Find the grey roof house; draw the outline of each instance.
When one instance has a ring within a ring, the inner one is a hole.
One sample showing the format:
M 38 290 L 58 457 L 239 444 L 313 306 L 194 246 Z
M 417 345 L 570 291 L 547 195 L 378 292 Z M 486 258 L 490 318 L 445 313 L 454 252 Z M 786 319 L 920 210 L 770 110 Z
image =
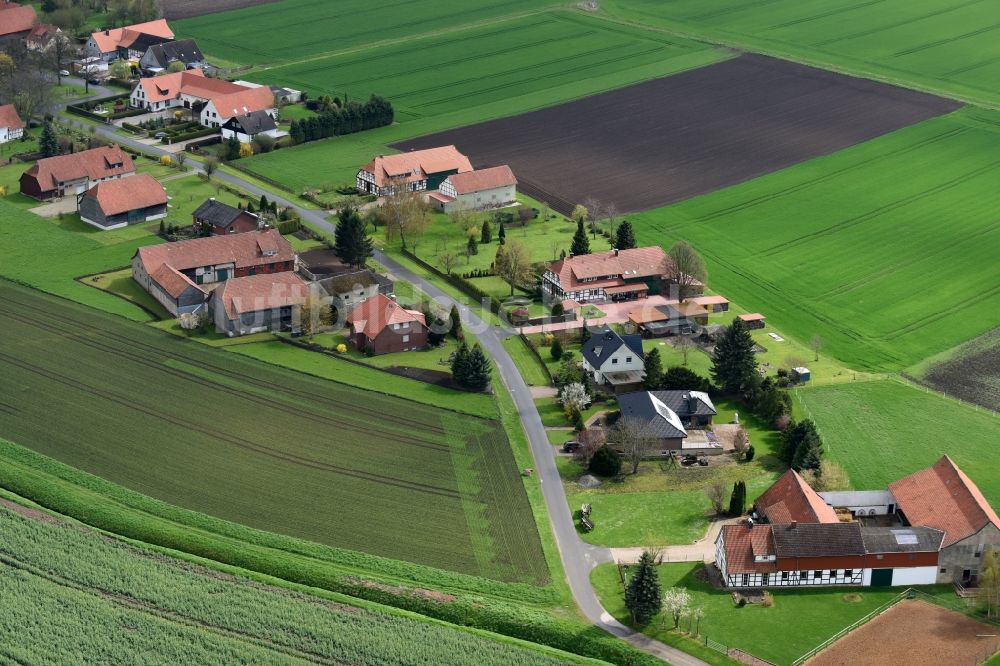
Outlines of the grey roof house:
M 198 207 L 193 214 L 193 224 L 201 230 L 207 225 L 210 235 L 221 235 L 254 231 L 258 230 L 261 222 L 256 214 L 220 202 L 211 197 Z
M 609 385 L 616 388 L 634 387 L 644 378 L 644 357 L 641 335 L 619 335 L 607 326 L 601 330 L 593 333 L 581 347 L 584 369 L 591 374 L 596 385 Z
M 690 391 L 673 390 L 669 391 L 656 391 L 650 393 L 674 412 L 684 423 L 694 427 L 709 425 L 717 412 L 713 402 L 706 392 L 698 391 Z
M 715 410 L 707 396 L 698 392 L 674 391 L 658 392 L 641 391 L 618 395 L 618 402 L 622 419 L 631 420 L 640 426 L 643 436 L 656 440 L 661 456 L 670 455 L 674 452 L 694 453 L 708 455 L 722 454 L 725 450 L 712 433 L 699 429 L 689 429 L 692 417 L 696 420 L 714 415 Z M 688 416 L 688 423 L 672 408 L 671 403 Z M 703 411 L 705 416 L 691 416 L 692 408 L 695 415 Z M 701 395 L 708 403 L 702 402 Z M 691 394 L 696 396 L 692 401 Z
M 242 143 L 249 143 L 260 134 L 277 138 L 286 134 L 278 130 L 276 122 L 272 116 L 265 111 L 255 111 L 244 115 L 235 116 L 226 121 L 222 126 L 222 136 L 224 140 L 235 136 Z
M 172 62 L 182 62 L 186 68 L 197 67 L 204 64 L 205 58 L 194 39 L 187 39 L 163 43 L 154 44 L 147 49 L 140 60 L 141 69 L 152 72 L 167 70 Z
M 364 270 L 341 274 L 319 280 L 317 284 L 323 289 L 332 300 L 332 305 L 337 308 L 340 315 L 345 315 L 349 313 L 360 304 L 380 293 L 390 297 L 394 291 L 394 284 L 392 280 L 369 269 Z

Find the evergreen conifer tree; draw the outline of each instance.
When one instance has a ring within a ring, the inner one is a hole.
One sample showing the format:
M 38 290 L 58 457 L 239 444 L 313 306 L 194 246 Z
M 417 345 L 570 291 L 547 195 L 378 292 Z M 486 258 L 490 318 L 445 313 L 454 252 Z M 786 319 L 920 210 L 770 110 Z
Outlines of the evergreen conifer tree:
M 468 367 L 464 385 L 468 388 L 479 391 L 484 391 L 489 387 L 491 379 L 489 361 L 479 345 L 475 345 L 469 354 Z
M 562 357 L 563 351 L 561 343 L 559 339 L 555 338 L 552 343 L 550 349 L 550 354 L 553 359 L 559 361 Z
M 478 244 L 475 236 L 471 234 L 468 238 L 466 251 L 468 256 L 470 256 L 478 254 Z
M 643 387 L 647 390 L 660 390 L 660 386 L 663 380 L 663 373 L 662 360 L 658 349 L 655 348 L 646 354 L 644 362 L 644 374 Z
M 713 355 L 712 376 L 718 386 L 728 393 L 736 393 L 748 386 L 756 373 L 757 363 L 753 350 L 754 342 L 742 319 L 737 318 L 725 329 L 716 346 Z
M 625 604 L 630 613 L 635 624 L 640 625 L 645 625 L 660 612 L 662 605 L 661 591 L 657 572 L 654 566 L 654 559 L 652 553 L 646 551 L 641 556 L 636 569 L 628 583 L 625 593 Z
M 373 254 L 374 248 L 373 241 L 367 231 L 367 226 L 354 207 L 346 206 L 339 211 L 338 218 L 338 223 L 335 230 L 335 244 L 334 249 L 339 258 L 347 264 L 361 268 Z
M 270 211 L 270 205 L 266 195 L 262 194 L 259 201 L 259 210 L 266 213 Z
M 741 480 L 734 483 L 733 491 L 730 499 L 729 512 L 730 516 L 739 516 L 743 514 L 745 509 L 746 491 L 745 483 Z
M 630 222 L 625 219 L 618 227 L 616 231 L 616 248 L 620 250 L 636 248 L 636 241 L 633 228 Z
M 492 240 L 492 231 L 491 226 L 488 220 L 484 220 L 481 228 L 480 243 L 483 244 L 489 244 Z
M 792 468 L 798 471 L 807 470 L 819 470 L 822 456 L 822 443 L 817 432 L 813 429 L 806 432 L 796 448 L 792 462 Z
M 577 229 L 573 237 L 571 247 L 571 255 L 576 256 L 585 255 L 590 253 L 590 247 L 589 240 L 585 230 L 583 221 L 582 219 L 577 222 Z
M 46 120 L 43 127 L 40 139 L 39 150 L 44 157 L 51 157 L 59 155 L 60 153 L 57 135 L 51 121 Z
M 502 221 L 499 226 L 498 233 L 498 241 L 499 245 L 504 245 L 506 236 L 504 223 Z
M 453 380 L 460 386 L 466 386 L 469 374 L 470 360 L 470 352 L 467 345 L 463 342 L 459 346 L 452 359 L 451 368 Z
M 459 311 L 457 305 L 453 305 L 449 315 L 450 322 L 451 326 L 450 330 L 453 337 L 460 340 L 464 337 L 462 331 L 462 324 Z

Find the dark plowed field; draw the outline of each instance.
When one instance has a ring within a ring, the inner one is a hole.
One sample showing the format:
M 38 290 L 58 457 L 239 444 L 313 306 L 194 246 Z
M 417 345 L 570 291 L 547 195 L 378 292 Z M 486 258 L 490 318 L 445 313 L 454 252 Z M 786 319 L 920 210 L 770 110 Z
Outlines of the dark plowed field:
M 926 382 L 935 388 L 970 402 L 986 407 L 995 411 L 1000 411 L 1000 329 L 996 329 L 966 344 L 950 359 L 931 368 L 924 378 Z
M 396 144 L 395 149 L 407 150 L 455 143 L 478 167 L 510 163 L 525 193 L 540 198 L 562 212 L 591 196 L 626 212 L 651 209 L 729 186 L 878 136 L 957 109 L 961 105 L 947 99 L 761 56 L 745 55 L 732 60 L 526 114 L 452 130 Z
M 158 4 L 164 17 L 168 19 L 183 19 L 260 5 L 278 1 L 279 0 L 213 0 L 209 2 L 202 0 L 159 0 Z

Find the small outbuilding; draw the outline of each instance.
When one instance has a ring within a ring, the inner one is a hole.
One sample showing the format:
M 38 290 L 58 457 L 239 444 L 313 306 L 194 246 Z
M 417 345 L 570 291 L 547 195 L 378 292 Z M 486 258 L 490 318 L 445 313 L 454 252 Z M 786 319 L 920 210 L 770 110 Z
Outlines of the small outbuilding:
M 811 373 L 809 368 L 799 366 L 792 369 L 792 377 L 795 381 L 800 382 L 806 382 L 810 381 L 811 377 Z
M 167 215 L 168 199 L 165 189 L 157 180 L 147 173 L 142 173 L 128 178 L 99 182 L 78 197 L 78 207 L 81 220 L 101 230 L 112 230 L 135 224 L 162 219 Z
M 210 235 L 224 235 L 257 231 L 260 226 L 260 220 L 256 214 L 219 202 L 213 197 L 201 204 L 193 213 L 193 224 L 200 232 L 207 228 Z
M 765 328 L 765 316 L 759 313 L 752 313 L 748 314 L 743 314 L 738 317 L 746 324 L 746 328 L 751 329 L 761 329 Z

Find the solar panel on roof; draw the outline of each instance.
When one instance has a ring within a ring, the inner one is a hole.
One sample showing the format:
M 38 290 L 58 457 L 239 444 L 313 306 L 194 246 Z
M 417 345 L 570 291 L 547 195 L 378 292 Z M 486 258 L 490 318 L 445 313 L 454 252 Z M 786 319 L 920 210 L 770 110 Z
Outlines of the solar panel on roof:
M 917 545 L 918 543 L 917 535 L 913 532 L 908 530 L 891 530 L 891 531 L 895 538 L 898 545 Z

